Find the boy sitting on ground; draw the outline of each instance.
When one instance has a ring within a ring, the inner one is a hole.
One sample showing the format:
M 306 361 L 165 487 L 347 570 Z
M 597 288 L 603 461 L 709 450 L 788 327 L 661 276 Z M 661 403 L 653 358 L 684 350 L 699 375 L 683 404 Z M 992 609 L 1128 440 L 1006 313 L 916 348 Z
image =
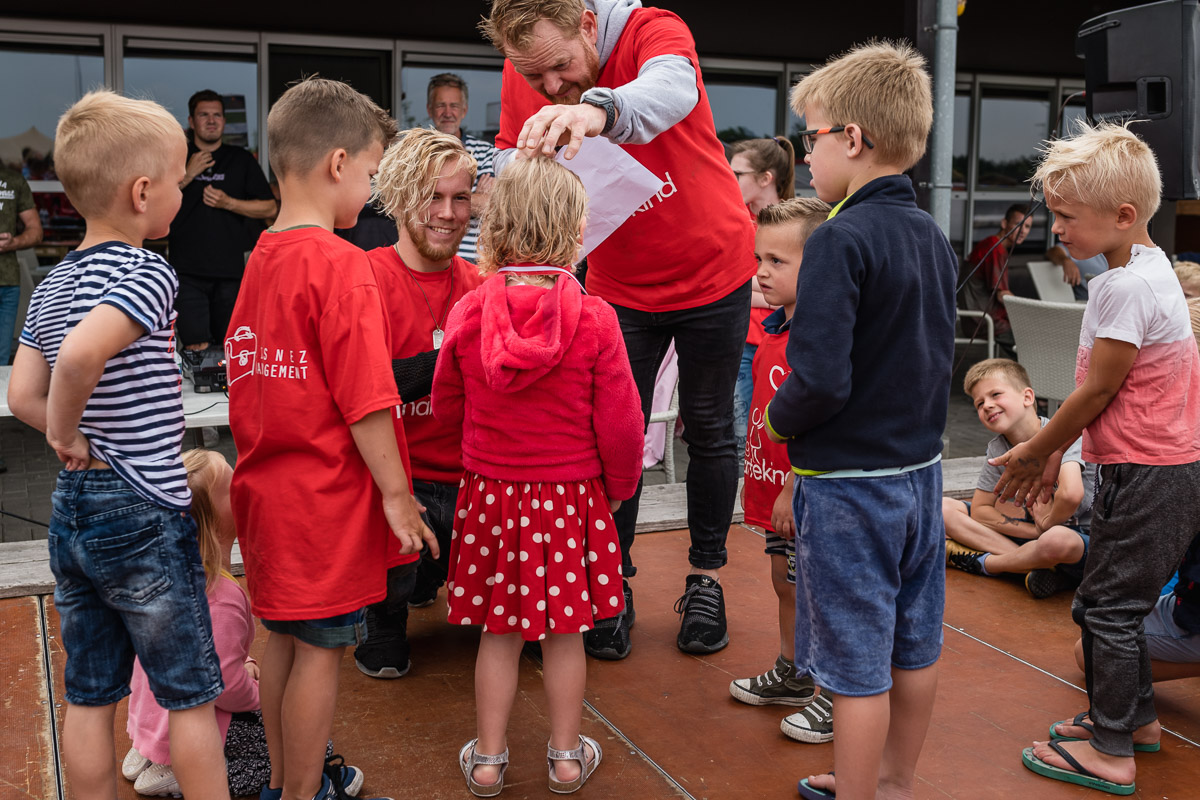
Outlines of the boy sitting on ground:
M 1042 598 L 1078 585 L 1086 558 L 1096 467 L 1083 461 L 1079 439 L 1065 451 L 1052 501 L 1023 509 L 1009 503 L 998 503 L 993 490 L 1003 470 L 985 463 L 970 504 L 949 497 L 942 500 L 946 539 L 947 564 L 972 574 L 995 575 L 1006 572 L 1026 572 L 1025 587 L 1034 598 Z M 987 458 L 995 458 L 1034 436 L 1048 420 L 1037 416 L 1034 393 L 1026 370 L 1014 361 L 999 358 L 982 361 L 970 368 L 964 379 L 964 391 L 971 396 L 981 423 L 996 435 L 987 446 Z

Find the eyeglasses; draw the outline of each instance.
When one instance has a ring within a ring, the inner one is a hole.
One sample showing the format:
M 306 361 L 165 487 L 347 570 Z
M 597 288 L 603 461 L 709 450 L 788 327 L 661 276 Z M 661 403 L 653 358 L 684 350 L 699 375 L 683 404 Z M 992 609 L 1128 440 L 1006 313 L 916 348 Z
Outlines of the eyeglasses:
M 813 129 L 802 131 L 797 134 L 800 138 L 803 148 L 806 154 L 812 154 L 815 143 L 815 137 L 819 135 L 825 134 L 842 132 L 846 130 L 846 126 L 841 125 L 819 129 Z M 860 131 L 862 143 L 869 149 L 874 149 L 874 144 Z

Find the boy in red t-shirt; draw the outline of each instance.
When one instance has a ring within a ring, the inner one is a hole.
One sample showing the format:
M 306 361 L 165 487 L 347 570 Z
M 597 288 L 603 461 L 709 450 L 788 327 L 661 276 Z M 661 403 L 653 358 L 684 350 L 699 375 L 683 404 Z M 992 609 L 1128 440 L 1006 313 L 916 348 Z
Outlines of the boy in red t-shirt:
M 831 207 L 816 198 L 796 198 L 759 210 L 755 247 L 758 282 L 769 305 L 780 307 L 761 323 L 766 331 L 752 364 L 753 389 L 744 462 L 743 506 L 746 524 L 764 528 L 767 554 L 771 556 L 771 579 L 779 602 L 780 654 L 772 668 L 759 676 L 731 681 L 729 689 L 733 698 L 751 705 L 777 704 L 807 708 L 784 719 L 780 725 L 783 733 L 793 739 L 817 744 L 832 740 L 832 704 L 826 695 L 817 695 L 811 676 L 797 677 L 794 662 L 795 618 L 795 553 L 792 496 L 794 478 L 785 445 L 771 441 L 764 431 L 763 411 L 790 370 L 786 355 L 790 327 L 797 300 L 796 285 L 806 240 L 829 213 Z
M 385 597 L 385 566 L 392 553 L 419 551 L 423 540 L 437 547 L 413 497 L 391 420 L 399 400 L 391 368 L 387 323 L 371 263 L 362 251 L 334 235 L 332 229 L 352 226 L 371 191 L 371 179 L 396 124 L 367 97 L 337 81 L 310 79 L 291 87 L 272 108 L 267 122 L 271 161 L 284 199 L 274 227 L 263 234 L 249 261 L 225 343 L 230 389 L 230 424 L 239 456 L 230 493 L 254 611 L 270 634 L 261 666 L 260 697 L 273 774 L 262 798 L 330 798 L 358 790 L 363 778 L 356 768 L 324 766 L 325 747 L 332 725 L 339 669 L 345 646 L 356 644 L 364 627 L 364 607 Z

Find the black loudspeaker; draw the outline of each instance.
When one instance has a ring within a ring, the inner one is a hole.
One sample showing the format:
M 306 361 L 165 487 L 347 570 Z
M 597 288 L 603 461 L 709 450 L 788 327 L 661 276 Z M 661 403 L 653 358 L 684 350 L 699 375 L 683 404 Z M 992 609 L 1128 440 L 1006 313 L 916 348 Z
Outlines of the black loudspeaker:
M 1076 55 L 1085 58 L 1086 112 L 1091 120 L 1145 120 L 1131 127 L 1155 152 L 1163 178 L 1163 198 L 1169 200 L 1200 198 L 1200 127 L 1197 85 L 1200 75 L 1200 4 L 1197 0 L 1165 0 L 1103 14 L 1085 22 L 1077 32 Z

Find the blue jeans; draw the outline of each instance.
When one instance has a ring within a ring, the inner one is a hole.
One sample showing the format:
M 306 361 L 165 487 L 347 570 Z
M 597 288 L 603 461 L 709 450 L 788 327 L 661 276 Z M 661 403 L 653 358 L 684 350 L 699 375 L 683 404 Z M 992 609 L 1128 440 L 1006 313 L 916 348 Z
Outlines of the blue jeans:
M 941 651 L 944 598 L 945 536 L 941 513 L 942 465 L 937 464 L 894 476 L 855 478 L 802 477 L 795 480 L 793 508 L 796 525 L 796 603 L 795 660 L 798 674 L 809 673 L 817 684 L 839 695 L 862 696 L 881 694 L 891 688 L 891 668 L 918 669 L 935 664 Z
M 20 298 L 20 285 L 15 286 L 0 286 L 0 366 L 8 365 L 12 354 L 12 346 L 15 330 L 15 324 Z
M 753 391 L 752 364 L 758 345 L 745 344 L 742 353 L 741 360 L 734 393 L 734 421 L 736 446 L 740 457 L 744 456 L 747 434 L 749 413 L 752 402 Z
M 52 499 L 52 514 L 48 540 L 51 568 L 56 578 L 55 603 L 61 618 L 61 635 L 67 658 L 64 672 L 67 701 L 75 705 L 100 706 L 111 704 L 128 695 L 134 655 L 139 658 L 158 704 L 169 711 L 192 708 L 214 700 L 223 690 L 220 665 L 215 649 L 195 524 L 188 514 L 158 506 L 135 493 L 128 483 L 113 470 L 61 471 Z
M 747 282 L 723 298 L 696 308 L 662 312 L 647 312 L 614 305 L 624 338 L 646 420 L 650 417 L 655 379 L 671 340 L 675 341 L 679 375 L 679 411 L 684 427 L 683 439 L 688 448 L 687 509 L 691 542 L 689 561 L 695 568 L 716 569 L 727 563 L 726 539 L 732 518 L 739 471 L 733 420 L 733 393 L 749 325 L 751 282 Z M 624 577 L 637 574 L 629 553 L 634 539 L 641 489 L 640 479 L 637 492 L 614 515 L 622 551 Z
M 266 618 L 261 619 L 264 628 L 273 633 L 291 636 L 311 646 L 327 649 L 332 649 L 357 645 L 366 640 L 366 608 L 347 613 L 325 618 L 306 620 L 270 620 Z
M 413 479 L 414 496 L 426 509 L 422 517 L 435 535 L 439 544 L 440 556 L 434 560 L 427 547 L 421 550 L 420 573 L 434 579 L 439 586 L 445 582 L 448 571 L 450 543 L 459 488 L 459 484 L 431 482 Z

